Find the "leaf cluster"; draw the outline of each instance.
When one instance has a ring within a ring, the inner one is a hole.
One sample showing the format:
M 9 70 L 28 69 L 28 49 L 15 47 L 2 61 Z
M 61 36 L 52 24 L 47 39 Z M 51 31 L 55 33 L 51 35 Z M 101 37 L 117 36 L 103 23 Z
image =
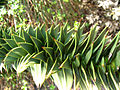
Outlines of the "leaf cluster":
M 52 77 L 52 78 L 54 82 L 60 90 L 71 90 L 73 83 L 74 85 L 73 89 L 74 88 L 88 88 L 93 87 L 90 85 L 94 85 L 98 88 L 101 88 L 102 86 L 106 89 L 115 89 L 113 88 L 119 89 L 119 69 L 120 65 L 119 62 L 120 50 L 119 52 L 120 45 L 119 41 L 120 37 L 120 32 L 118 32 L 114 38 L 110 41 L 110 38 L 106 35 L 108 34 L 107 27 L 105 27 L 101 33 L 97 36 L 97 32 L 100 31 L 96 29 L 97 24 L 93 26 L 90 30 L 90 32 L 84 33 L 83 32 L 86 25 L 86 23 L 82 24 L 78 23 L 77 22 L 74 28 L 70 29 L 67 28 L 67 23 L 63 26 L 59 25 L 55 26 L 53 25 L 49 28 L 48 29 L 45 25 L 47 24 L 43 24 L 38 26 L 34 29 L 31 24 L 27 29 L 26 29 L 22 27 L 17 32 L 13 29 L 9 29 L 1 27 L 0 32 L 0 62 L 4 64 L 6 72 L 14 69 L 17 73 L 18 75 L 26 70 L 30 69 L 30 71 L 33 77 L 33 79 L 38 88 L 42 86 L 45 81 L 49 78 Z

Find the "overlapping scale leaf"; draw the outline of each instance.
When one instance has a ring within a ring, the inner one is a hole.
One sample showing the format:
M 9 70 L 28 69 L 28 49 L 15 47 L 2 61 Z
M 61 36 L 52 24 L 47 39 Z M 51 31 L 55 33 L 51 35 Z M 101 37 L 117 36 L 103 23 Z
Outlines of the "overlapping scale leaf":
M 51 61 L 55 60 L 54 59 L 54 51 L 52 47 L 42 47 L 45 51 L 50 57 Z
M 15 35 L 14 34 L 14 38 L 16 42 L 25 42 L 25 38 L 24 40 L 22 37 Z
M 36 49 L 37 49 L 37 52 L 40 52 L 42 48 L 42 44 L 43 45 L 41 41 L 40 40 L 35 38 L 36 37 L 31 37 L 32 40 L 34 44 Z
M 33 54 L 33 52 L 35 52 L 33 44 L 29 43 L 24 42 L 26 43 L 22 42 L 20 43 L 18 43 L 21 47 L 25 49 L 28 53 Z
M 7 53 L 5 59 L 4 57 L 5 64 L 9 63 L 10 62 L 12 64 L 11 62 L 15 62 L 17 60 L 21 57 L 26 55 L 27 54 L 27 50 L 26 52 L 23 48 L 19 47 L 15 47 L 17 48 L 14 48 Z
M 54 39 L 55 42 L 57 46 L 57 49 L 59 49 L 61 60 L 63 59 L 64 51 L 65 47 L 63 43 Z
M 32 43 L 32 38 L 31 40 L 30 36 L 26 31 L 22 30 L 22 34 L 24 39 L 25 39 L 26 42 L 31 43 Z
M 47 58 L 44 51 L 42 51 L 38 53 L 33 56 L 32 58 L 43 61 L 43 62 L 47 62 Z
M 11 39 L 5 39 L 6 43 L 12 48 L 18 47 L 17 42 L 16 44 L 15 40 Z

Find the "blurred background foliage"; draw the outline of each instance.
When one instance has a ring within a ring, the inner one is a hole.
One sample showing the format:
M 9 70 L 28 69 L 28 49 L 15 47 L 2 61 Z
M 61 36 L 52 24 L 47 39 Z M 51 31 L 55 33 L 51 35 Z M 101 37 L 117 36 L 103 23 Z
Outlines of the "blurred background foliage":
M 109 29 L 111 33 L 114 32 L 115 32 L 120 29 L 119 25 L 119 21 L 120 13 L 119 14 L 120 9 L 118 0 L 115 0 L 115 2 L 110 1 L 112 0 L 106 1 L 107 0 L 103 1 L 99 0 L 98 1 L 94 0 L 72 0 L 9 0 L 8 3 L 8 4 L 5 5 L 4 8 L 0 9 L 0 25 L 8 26 L 12 27 L 16 30 L 18 28 L 22 26 L 27 28 L 27 24 L 31 24 L 35 27 L 37 25 L 41 23 L 46 23 L 46 26 L 49 28 L 51 24 L 57 25 L 58 24 L 64 25 L 67 20 L 70 28 L 71 25 L 71 29 L 74 25 L 74 22 L 79 22 L 83 23 L 84 22 L 88 22 L 86 25 L 88 28 L 87 27 L 85 31 L 89 31 L 90 26 L 94 24 L 94 23 L 98 23 L 100 27 L 104 27 L 104 25 L 106 25 L 110 27 Z M 7 1 L 6 0 L 1 0 L 4 5 Z M 108 2 L 107 3 L 107 4 L 104 3 Z M 5 2 L 4 4 L 3 1 Z
M 3 25 L 8 26 L 16 28 L 14 29 L 21 27 L 21 25 L 27 27 L 27 26 L 25 25 L 30 24 L 34 25 L 34 27 L 40 23 L 46 23 L 46 26 L 49 27 L 51 23 L 52 24 L 56 25 L 59 24 L 63 25 L 67 20 L 69 23 L 69 25 L 73 26 L 75 21 L 82 22 L 83 22 L 82 20 L 84 17 L 85 16 L 84 13 L 79 12 L 80 8 L 79 6 L 81 2 L 82 1 L 78 1 L 60 0 L 9 0 L 7 5 L 3 6 L 5 7 L 0 10 L 0 24 Z M 88 27 L 88 24 L 87 25 Z

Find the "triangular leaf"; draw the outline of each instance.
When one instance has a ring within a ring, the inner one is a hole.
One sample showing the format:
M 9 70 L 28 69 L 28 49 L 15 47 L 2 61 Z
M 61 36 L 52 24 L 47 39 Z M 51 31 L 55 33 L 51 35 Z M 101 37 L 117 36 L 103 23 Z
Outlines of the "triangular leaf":
M 54 55 L 53 48 L 51 47 L 42 47 L 48 54 L 49 55 L 51 60 L 53 61 L 54 59 Z
M 42 50 L 42 45 L 43 45 L 41 41 L 40 40 L 35 38 L 36 37 L 31 37 L 33 42 L 34 43 L 38 53 L 39 52 Z

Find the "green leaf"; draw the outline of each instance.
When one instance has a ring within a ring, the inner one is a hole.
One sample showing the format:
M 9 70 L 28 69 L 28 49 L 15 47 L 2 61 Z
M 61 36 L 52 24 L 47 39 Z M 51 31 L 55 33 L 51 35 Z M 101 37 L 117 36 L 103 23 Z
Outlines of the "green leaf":
M 4 39 L 5 38 L 0 38 L 0 44 L 2 44 L 6 43 Z
M 118 41 L 119 36 L 117 35 L 116 35 L 109 44 L 107 44 L 104 50 L 103 55 L 105 56 L 111 53 L 108 52 L 112 52 L 113 52 Z M 108 57 L 111 57 L 112 53 L 111 55 Z M 110 51 L 110 50 L 111 50 L 112 51 Z
M 42 51 L 38 53 L 33 56 L 32 58 L 36 59 L 41 60 L 44 62 L 48 61 L 47 60 L 45 54 L 45 53 L 46 52 Z
M 14 35 L 14 38 L 16 42 L 25 42 L 25 40 L 23 38 L 16 35 Z
M 72 38 L 71 37 L 74 31 L 73 32 L 73 28 L 72 30 L 68 31 L 66 36 L 65 43 L 66 45 Z
M 19 37 L 23 37 L 24 39 L 23 34 L 23 28 L 22 26 L 19 30 Z
M 63 27 L 63 32 L 65 36 L 67 34 L 67 30 L 68 20 Z
M 27 43 L 24 42 L 19 43 L 20 46 L 22 46 L 22 48 L 24 48 L 27 52 L 31 54 L 35 51 L 34 48 L 33 44 L 29 43 L 25 42 Z
M 112 47 L 109 53 L 109 55 L 108 59 L 110 59 L 111 58 L 114 51 L 117 45 L 119 39 L 119 35 L 120 31 L 116 37 L 116 39 L 113 46 Z
M 44 31 L 46 31 L 46 27 L 45 24 L 42 24 L 41 28 L 40 26 L 40 30 L 45 41 L 46 36 L 46 32 Z
M 14 57 L 8 56 L 7 55 L 4 59 L 5 65 L 7 65 L 8 68 L 18 60 L 19 59 Z
M 30 37 L 30 36 L 26 31 L 22 30 L 23 38 L 24 38 L 26 42 L 31 43 L 33 43 Z
M 4 30 L 3 32 L 3 37 L 5 37 L 5 39 L 11 39 L 10 35 L 8 35 Z
M 14 51 L 10 51 L 10 52 L 5 55 L 8 56 L 9 56 L 17 58 L 21 58 L 21 55 L 14 53 Z
M 49 33 L 52 37 L 56 36 L 54 35 L 58 33 L 55 33 L 54 27 L 53 23 L 49 29 Z M 47 30 L 46 32 L 48 32 Z
M 91 27 L 90 34 L 89 38 L 90 36 L 89 40 L 89 44 L 91 44 L 94 40 L 97 34 L 97 32 L 96 28 L 97 24 L 95 24 L 95 25 L 92 29 Z
M 102 43 L 96 53 L 96 56 L 95 63 L 98 63 L 98 61 L 101 55 L 104 48 L 105 40 L 105 36 L 102 41 Z
M 115 86 L 116 90 L 119 90 L 120 89 L 112 73 L 111 68 L 109 68 L 111 78 Z
M 80 56 L 79 52 L 76 56 L 75 54 L 75 61 L 73 61 L 73 64 L 77 67 L 81 66 L 80 65 Z
M 81 68 L 81 69 L 84 75 L 85 79 L 85 81 L 83 82 L 85 82 L 87 87 L 89 87 L 89 82 L 87 76 L 87 75 L 84 68 L 83 67 L 82 65 Z
M 120 52 L 119 50 L 116 54 L 116 56 L 111 63 L 111 68 L 115 71 L 117 71 L 119 69 L 120 65 L 120 59 L 119 61 L 120 57 Z
M 65 53 L 68 54 L 73 51 L 74 47 L 74 44 L 75 40 L 74 39 L 70 39 L 69 42 L 68 41 L 65 45 Z
M 0 57 L 5 57 L 5 54 L 4 54 L 0 52 Z
M 46 31 L 46 39 L 47 47 L 54 47 L 55 43 L 52 36 Z
M 9 53 L 11 52 L 15 52 L 13 53 L 17 54 L 21 56 L 25 56 L 27 54 L 27 50 L 26 52 L 22 47 L 15 47 L 17 48 L 13 48 L 12 51 L 11 49 Z M 9 55 L 10 54 L 8 54 L 8 55 Z
M 56 67 L 57 59 L 57 57 L 54 63 L 52 61 L 52 65 L 53 66 L 48 65 L 47 70 L 48 71 L 49 71 L 47 74 L 46 79 L 47 79 L 55 72 L 57 71 L 53 69 Z M 49 62 L 49 59 L 47 63 L 49 63 L 51 62 L 51 61 Z
M 100 64 L 100 69 L 103 70 L 101 71 L 105 73 L 106 71 L 106 66 L 104 57 L 102 57 Z
M 51 60 L 53 61 L 54 59 L 54 52 L 52 47 L 42 47 L 48 54 L 49 55 Z
M 106 78 L 108 82 L 109 88 L 110 89 L 115 89 L 114 83 L 113 82 L 111 78 L 109 73 L 107 72 L 106 76 L 108 77 Z
M 65 66 L 66 62 L 67 64 L 68 58 L 68 57 L 64 60 L 66 61 L 62 61 L 64 62 L 59 66 L 59 69 L 66 67 L 68 68 L 69 67 L 70 69 L 69 65 Z
M 59 35 L 60 41 L 60 42 L 64 43 L 65 41 L 65 35 L 63 29 L 63 27 L 61 27 L 60 32 L 60 37 Z
M 110 89 L 108 87 L 108 85 L 107 80 L 105 74 L 106 73 L 103 73 L 98 67 L 98 75 L 102 83 L 102 84 L 106 90 Z
M 7 51 L 11 50 L 11 47 L 6 43 L 1 45 L 3 46 L 2 47 L 6 49 Z
M 35 32 L 31 25 L 30 25 L 28 29 L 29 36 L 30 35 L 34 37 L 35 37 Z
M 93 64 L 93 62 L 91 62 L 91 66 L 93 77 L 93 78 L 96 83 L 96 76 L 95 71 L 96 73 L 95 68 Z
M 8 52 L 5 48 L 1 47 L 0 50 L 1 53 L 6 54 Z
M 77 51 L 75 52 L 82 52 L 84 48 L 87 43 L 88 38 L 87 35 L 89 33 L 86 33 L 82 35 L 79 41 L 79 43 L 77 47 Z
M 54 32 L 54 36 L 52 33 L 51 36 L 54 37 L 57 41 L 57 39 L 59 35 L 59 33 L 58 33 L 60 30 L 60 26 L 59 23 L 56 27 L 55 25 Z
M 107 34 L 108 32 L 109 31 L 106 32 L 107 27 L 106 26 L 95 40 L 94 43 L 94 48 L 98 46 L 99 44 Z
M 65 47 L 63 43 L 58 41 L 54 39 L 55 42 L 60 52 L 61 59 L 62 59 L 64 52 L 64 47 Z
M 79 40 L 78 35 L 79 34 L 75 33 L 75 38 L 74 36 L 75 42 L 74 49 L 73 49 L 71 57 L 73 57 L 75 53 L 79 42 L 77 41 L 79 41 L 78 38 Z
M 76 33 L 78 34 L 78 41 L 80 39 L 83 33 L 83 31 L 85 27 L 85 23 L 83 23 L 81 27 L 79 23 L 79 25 Z
M 13 48 L 14 48 L 18 46 L 16 42 L 12 39 L 5 39 L 5 40 L 10 47 Z
M 103 43 L 103 41 L 105 45 L 106 35 L 108 34 L 108 30 L 102 38 L 101 40 L 100 38 L 96 40 L 95 39 L 94 46 L 94 51 L 92 52 L 96 53 L 99 49 Z M 100 39 L 100 41 L 98 40 Z M 98 37 L 99 37 L 99 36 L 98 35 Z M 98 46 L 95 46 L 96 45 Z M 104 45 L 103 44 L 103 46 L 104 46 Z
M 35 46 L 37 50 L 37 52 L 40 52 L 42 49 L 42 42 L 38 39 L 34 38 L 36 37 L 31 37 L 32 40 L 35 45 Z
M 89 37 L 85 38 L 77 48 L 78 48 L 78 52 L 81 53 L 82 53 L 85 48 L 86 48 L 86 44 L 88 43 L 88 38 Z
M 84 76 L 83 71 L 82 73 L 80 68 L 77 72 L 80 72 L 78 73 L 79 77 L 78 78 L 80 83 L 80 87 L 84 89 L 87 89 L 88 87 L 86 82 L 84 78 L 85 74 Z
M 1 63 L 4 59 L 4 57 L 0 57 L 0 65 Z
M 39 25 L 36 30 L 36 38 L 42 41 L 43 42 L 45 42 L 45 39 L 42 33 L 40 27 L 39 29 Z
M 92 43 L 89 51 L 88 51 L 85 57 L 85 62 L 84 60 L 85 64 L 89 64 L 88 63 L 92 55 L 93 49 L 93 45 Z
M 93 42 L 95 38 L 97 33 L 96 34 L 96 29 L 97 23 L 92 29 L 91 27 L 90 33 L 88 37 L 87 43 L 86 44 L 82 52 L 82 54 L 84 54 L 91 43 L 93 43 Z

